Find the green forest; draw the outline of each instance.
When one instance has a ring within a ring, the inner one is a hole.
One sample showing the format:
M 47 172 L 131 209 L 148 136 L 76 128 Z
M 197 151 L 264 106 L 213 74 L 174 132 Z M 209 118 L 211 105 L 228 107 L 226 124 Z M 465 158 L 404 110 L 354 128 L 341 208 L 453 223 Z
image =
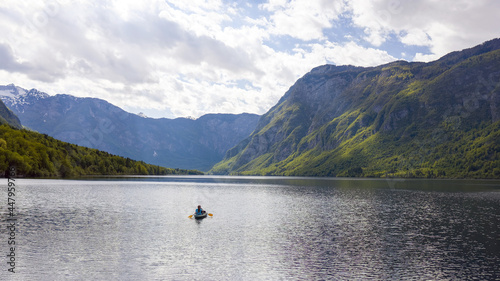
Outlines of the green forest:
M 396 134 L 390 135 L 375 134 L 371 136 L 361 135 L 354 139 L 341 143 L 338 148 L 326 153 L 320 149 L 315 149 L 299 156 L 292 161 L 275 164 L 268 167 L 255 169 L 252 173 L 239 173 L 244 175 L 249 174 L 297 176 L 295 175 L 316 176 L 359 177 L 388 177 L 411 178 L 487 178 L 496 179 L 500 178 L 500 121 L 493 124 L 483 124 L 466 132 L 459 132 L 437 128 L 429 132 L 414 133 L 417 137 L 411 138 L 407 136 L 400 137 Z
M 176 175 L 185 174 L 194 175 L 203 173 L 199 171 L 167 168 L 149 164 L 139 161 L 114 155 L 101 151 L 63 142 L 46 135 L 24 129 L 15 129 L 5 124 L 0 126 L 0 171 L 6 171 L 11 167 L 15 167 L 18 176 L 38 178 L 49 178 L 56 177 L 69 178 L 94 175 Z

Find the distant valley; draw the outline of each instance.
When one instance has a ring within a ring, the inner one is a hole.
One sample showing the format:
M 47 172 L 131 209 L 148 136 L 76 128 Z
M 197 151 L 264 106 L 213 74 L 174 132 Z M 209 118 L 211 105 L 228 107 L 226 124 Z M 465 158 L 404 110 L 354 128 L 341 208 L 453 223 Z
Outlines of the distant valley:
M 35 89 L 27 90 L 14 85 L 0 86 L 0 97 L 7 106 L 17 115 L 24 126 L 63 141 L 101 150 L 116 155 L 122 156 L 152 164 L 167 167 L 207 171 L 216 163 L 222 159 L 226 151 L 250 134 L 256 126 L 259 116 L 254 114 L 211 114 L 205 115 L 195 120 L 185 118 L 169 119 L 165 118 L 161 119 L 146 118 L 127 112 L 103 100 L 94 98 L 80 98 L 69 95 L 57 95 L 51 96 Z

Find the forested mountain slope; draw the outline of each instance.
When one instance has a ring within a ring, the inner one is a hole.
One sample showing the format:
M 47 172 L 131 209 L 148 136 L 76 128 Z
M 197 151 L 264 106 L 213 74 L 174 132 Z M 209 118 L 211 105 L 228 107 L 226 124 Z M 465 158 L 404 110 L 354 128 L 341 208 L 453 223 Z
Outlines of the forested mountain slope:
M 320 176 L 351 176 L 452 177 L 500 178 L 500 39 L 495 39 L 470 49 L 451 53 L 434 62 L 426 63 L 398 61 L 376 67 L 333 66 L 329 65 L 317 67 L 296 82 L 275 106 L 262 116 L 255 131 L 247 138 L 226 153 L 225 159 L 213 167 L 210 173 L 223 174 L 289 175 Z
M 63 142 L 42 134 L 26 130 L 15 129 L 7 125 L 0 125 L 0 171 L 6 171 L 11 167 L 15 167 L 17 176 L 36 177 L 75 177 L 87 175 L 159 175 L 182 174 L 202 174 L 201 172 L 192 170 L 185 170 L 166 168 L 154 165 L 147 164 L 143 162 L 121 157 L 97 150 L 79 146 Z

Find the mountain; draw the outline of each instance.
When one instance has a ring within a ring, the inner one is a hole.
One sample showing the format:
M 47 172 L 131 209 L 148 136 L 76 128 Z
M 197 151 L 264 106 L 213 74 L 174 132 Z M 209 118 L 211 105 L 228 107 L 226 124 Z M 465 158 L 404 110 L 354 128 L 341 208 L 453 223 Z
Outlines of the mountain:
M 0 171 L 10 172 L 14 171 L 16 176 L 24 176 L 37 178 L 42 177 L 61 177 L 66 178 L 87 175 L 153 175 L 202 174 L 201 172 L 192 170 L 185 170 L 166 168 L 148 164 L 141 161 L 136 161 L 113 155 L 101 151 L 63 142 L 39 133 L 22 129 L 16 129 L 5 124 L 0 126 Z
M 18 129 L 22 128 L 22 126 L 18 117 L 0 100 L 0 125 L 3 124 L 7 124 L 13 127 Z M 1 96 L 4 91 L 5 86 L 0 86 L 0 94 Z M 10 90 L 8 90 L 6 94 L 10 94 Z
M 212 165 L 222 160 L 226 151 L 250 134 L 256 126 L 259 116 L 252 114 L 211 114 L 205 115 L 195 120 L 185 118 L 169 119 L 165 118 L 159 119 L 147 118 L 127 112 L 103 100 L 94 98 L 82 98 L 61 94 L 52 96 L 34 89 L 28 91 L 13 85 L 0 87 L 0 97 L 20 119 L 23 125 L 41 133 L 46 134 L 63 141 L 101 150 L 114 154 L 161 166 L 208 171 Z
M 451 53 L 434 62 L 427 63 L 399 61 L 376 67 L 363 67 L 324 65 L 316 68 L 298 80 L 285 94 L 277 104 L 261 117 L 255 130 L 252 134 L 226 153 L 225 159 L 213 167 L 210 173 L 219 174 L 333 176 L 394 177 L 445 177 L 500 178 L 500 39 L 495 39 L 470 49 Z

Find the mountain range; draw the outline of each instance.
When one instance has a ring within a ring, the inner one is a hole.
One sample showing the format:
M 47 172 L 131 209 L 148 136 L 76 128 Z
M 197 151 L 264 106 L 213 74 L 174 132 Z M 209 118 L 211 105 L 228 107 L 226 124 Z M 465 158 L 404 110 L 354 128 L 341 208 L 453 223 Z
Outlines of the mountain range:
M 398 61 L 375 67 L 363 67 L 326 65 L 315 68 L 297 81 L 285 94 L 278 103 L 262 116 L 252 134 L 226 153 L 224 160 L 214 166 L 210 173 L 217 174 L 319 176 L 406 177 L 463 177 L 500 178 L 500 39 L 495 39 L 472 48 L 448 54 L 438 60 L 430 63 Z
M 155 119 L 129 113 L 101 99 L 93 98 L 80 98 L 66 94 L 50 95 L 35 89 L 27 90 L 11 84 L 6 86 L 0 86 L 0 99 L 19 117 L 21 125 L 63 141 L 104 151 L 116 155 L 122 156 L 152 164 L 167 167 L 207 171 L 224 157 L 226 151 L 250 134 L 256 126 L 259 116 L 254 114 L 207 114 L 195 120 L 186 118 L 169 119 L 165 118 Z
M 186 118 L 168 119 L 154 119 L 129 113 L 101 99 L 76 97 L 68 95 L 51 96 L 35 89 L 28 90 L 12 85 L 0 86 L 0 97 L 9 108 L 0 103 L 0 122 L 18 128 L 22 125 L 64 141 L 163 166 L 208 171 L 213 174 L 361 177 L 500 178 L 500 39 L 495 39 L 472 48 L 451 53 L 430 63 L 398 61 L 375 67 L 363 67 L 326 65 L 315 68 L 298 80 L 268 112 L 261 116 L 250 114 L 209 114 L 194 120 Z M 96 166 L 107 167 L 97 160 L 84 171 L 92 174 Z M 114 168 L 123 172 L 127 169 Z

